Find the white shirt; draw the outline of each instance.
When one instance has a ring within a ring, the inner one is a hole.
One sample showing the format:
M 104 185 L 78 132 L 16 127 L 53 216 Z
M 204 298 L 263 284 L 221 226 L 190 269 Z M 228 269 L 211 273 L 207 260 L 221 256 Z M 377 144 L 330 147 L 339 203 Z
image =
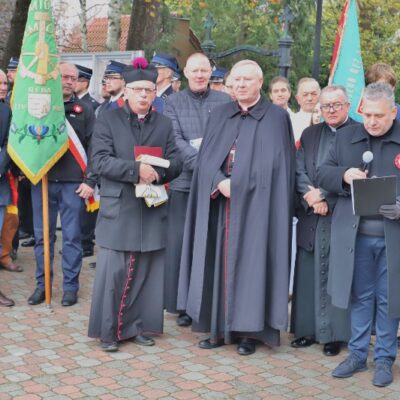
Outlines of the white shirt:
M 296 113 L 292 114 L 290 114 L 292 123 L 295 141 L 296 142 L 299 140 L 304 129 L 311 125 L 311 119 L 312 113 L 304 112 L 304 111 L 300 109 L 300 111 Z

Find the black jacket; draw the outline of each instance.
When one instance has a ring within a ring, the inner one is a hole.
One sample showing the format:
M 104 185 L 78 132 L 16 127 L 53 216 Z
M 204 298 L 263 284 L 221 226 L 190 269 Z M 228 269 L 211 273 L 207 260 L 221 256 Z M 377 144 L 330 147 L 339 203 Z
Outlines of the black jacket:
M 156 112 L 151 112 L 143 123 L 139 123 L 136 115 L 126 106 L 101 114 L 98 118 L 95 125 L 92 148 L 93 166 L 100 178 L 100 208 L 96 228 L 96 242 L 99 246 L 119 251 L 136 251 L 145 252 L 158 250 L 165 247 L 166 237 L 166 229 L 167 205 L 163 204 L 155 208 L 146 206 L 144 200 L 135 196 L 135 185 L 139 180 L 139 174 L 140 162 L 135 161 L 134 154 L 135 146 L 161 147 L 163 157 L 171 162 L 171 166 L 163 171 L 158 170 L 162 183 L 169 182 L 180 174 L 182 165 L 174 138 L 171 120 Z
M 192 140 L 203 138 L 210 113 L 216 106 L 226 103 L 231 102 L 231 98 L 227 94 L 208 89 L 206 92 L 200 95 L 193 92 L 188 88 L 180 92 L 168 96 L 165 103 L 164 114 L 172 120 L 176 143 L 181 153 L 183 164 L 183 169 L 181 175 L 170 184 L 170 189 L 178 191 L 189 192 L 192 176 L 196 161 L 198 151 L 191 143 Z
M 67 119 L 73 127 L 83 146 L 88 156 L 89 154 L 89 147 L 95 119 L 94 112 L 92 108 L 74 96 L 70 101 L 64 103 L 65 113 Z M 90 164 L 90 159 L 88 162 L 89 166 L 85 177 L 79 165 L 70 151 L 68 150 L 48 173 L 49 181 L 66 182 L 84 182 L 93 187 L 95 186 L 97 178 L 91 171 Z

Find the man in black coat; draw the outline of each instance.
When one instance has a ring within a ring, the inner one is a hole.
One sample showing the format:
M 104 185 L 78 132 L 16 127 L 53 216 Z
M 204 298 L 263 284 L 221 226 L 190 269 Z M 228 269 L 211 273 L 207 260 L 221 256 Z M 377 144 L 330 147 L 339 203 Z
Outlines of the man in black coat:
M 400 248 L 399 244 L 400 232 L 400 208 L 399 197 L 396 204 L 384 205 L 379 209 L 379 214 L 368 217 L 353 214 L 350 187 L 353 180 L 376 176 L 397 176 L 397 196 L 400 195 L 400 125 L 395 120 L 397 111 L 392 88 L 387 83 L 375 83 L 368 86 L 364 91 L 362 108 L 364 123 L 350 126 L 342 130 L 331 149 L 326 161 L 317 171 L 317 181 L 322 188 L 338 196 L 332 218 L 330 272 L 328 289 L 332 297 L 332 305 L 343 308 L 351 308 L 351 337 L 348 344 L 349 356 L 333 370 L 332 375 L 338 378 L 346 378 L 367 369 L 367 359 L 370 342 L 373 317 L 374 313 L 376 318 L 376 340 L 374 352 L 375 366 L 373 384 L 377 386 L 387 386 L 393 381 L 392 366 L 397 354 L 397 332 L 400 314 L 400 293 L 398 283 L 400 279 Z M 361 166 L 363 154 L 368 150 L 373 153 L 373 160 L 368 164 L 366 172 Z
M 298 218 L 297 229 L 297 253 L 291 319 L 291 329 L 296 338 L 291 343 L 292 347 L 306 347 L 316 342 L 324 344 L 323 353 L 328 356 L 337 355 L 340 351 L 341 342 L 347 342 L 350 335 L 350 325 L 349 316 L 347 312 L 331 305 L 330 297 L 327 292 L 327 283 L 329 267 L 329 249 L 331 217 L 336 198 L 317 186 L 316 179 L 317 168 L 325 161 L 330 147 L 341 130 L 354 122 L 348 115 L 350 105 L 345 87 L 332 85 L 325 87 L 321 92 L 319 100 L 324 122 L 309 127 L 304 130 L 300 140 L 300 146 L 296 154 L 296 189 L 299 197 L 298 208 L 296 213 Z
M 193 331 L 210 332 L 210 337 L 199 342 L 200 348 L 210 349 L 239 340 L 237 351 L 241 355 L 249 355 L 255 351 L 255 339 L 270 345 L 280 345 L 280 330 L 286 329 L 288 316 L 288 292 L 295 170 L 294 159 L 295 150 L 290 120 L 286 111 L 268 102 L 260 93 L 263 82 L 263 73 L 258 64 L 250 60 L 243 60 L 234 65 L 231 72 L 234 92 L 237 101 L 219 106 L 212 111 L 199 154 L 190 192 L 183 244 L 178 296 L 178 307 L 185 309 L 193 319 Z
M 143 198 L 135 196 L 135 185 L 139 183 L 161 185 L 177 177 L 181 170 L 181 160 L 175 142 L 171 120 L 150 109 L 155 96 L 156 69 L 152 67 L 145 69 L 127 67 L 123 74 L 127 86 L 125 90 L 127 101 L 123 107 L 100 115 L 96 123 L 93 141 L 93 165 L 100 178 L 100 207 L 96 229 L 96 242 L 99 247 L 88 332 L 89 337 L 100 338 L 103 351 L 117 351 L 119 342 L 132 339 L 136 344 L 148 346 L 154 345 L 154 339 L 144 335 L 146 332 L 163 333 L 163 323 L 164 250 L 166 241 L 166 227 L 167 205 L 163 204 L 156 207 L 149 207 Z M 169 168 L 153 167 L 136 159 L 141 154 L 152 154 L 170 161 Z

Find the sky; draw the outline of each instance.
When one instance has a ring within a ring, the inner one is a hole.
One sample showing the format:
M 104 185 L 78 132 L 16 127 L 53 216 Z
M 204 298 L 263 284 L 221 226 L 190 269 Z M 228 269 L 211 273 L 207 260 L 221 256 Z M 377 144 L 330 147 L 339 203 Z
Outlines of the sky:
M 81 11 L 79 0 L 52 0 L 53 9 L 56 10 L 62 5 L 66 6 L 65 7 L 65 12 L 62 18 L 66 20 L 62 23 L 64 23 L 69 26 L 72 26 L 79 23 L 79 14 Z M 107 8 L 108 0 L 87 0 L 88 19 L 94 16 L 107 16 Z

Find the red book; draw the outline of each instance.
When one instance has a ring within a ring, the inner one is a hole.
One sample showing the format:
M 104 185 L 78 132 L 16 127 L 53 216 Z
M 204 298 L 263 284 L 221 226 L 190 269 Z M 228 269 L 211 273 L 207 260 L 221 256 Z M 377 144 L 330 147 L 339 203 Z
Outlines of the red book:
M 163 156 L 162 147 L 141 146 L 134 146 L 134 154 L 135 160 L 136 160 L 138 156 L 144 154 L 162 158 Z

